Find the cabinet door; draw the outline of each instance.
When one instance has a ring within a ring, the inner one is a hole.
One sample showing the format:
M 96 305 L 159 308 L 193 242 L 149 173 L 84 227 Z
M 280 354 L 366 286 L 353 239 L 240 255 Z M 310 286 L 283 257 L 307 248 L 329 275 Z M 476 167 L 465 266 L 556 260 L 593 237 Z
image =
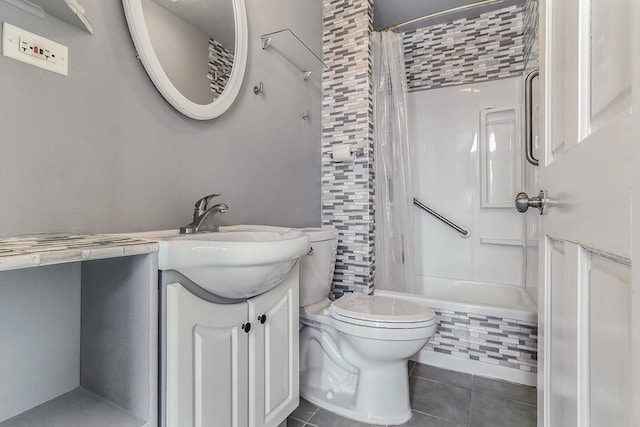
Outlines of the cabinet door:
M 297 265 L 282 284 L 266 293 L 249 300 L 249 318 L 254 326 L 249 338 L 250 342 L 249 369 L 249 427 L 277 427 L 299 404 L 299 362 L 298 325 L 299 307 L 298 284 L 299 278 Z M 259 316 L 266 316 L 266 320 L 262 324 Z
M 248 381 L 248 335 L 240 328 L 246 321 L 247 303 L 222 305 L 210 303 L 195 296 L 179 284 L 167 285 L 167 368 L 166 427 L 245 427 L 248 423 L 247 387 Z

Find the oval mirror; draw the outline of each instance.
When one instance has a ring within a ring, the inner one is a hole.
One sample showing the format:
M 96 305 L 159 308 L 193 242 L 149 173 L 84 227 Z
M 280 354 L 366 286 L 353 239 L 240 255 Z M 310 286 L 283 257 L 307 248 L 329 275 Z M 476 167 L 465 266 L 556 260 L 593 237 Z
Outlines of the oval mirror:
M 130 32 L 139 56 L 149 76 L 159 91 L 172 106 L 185 115 L 194 119 L 206 120 L 218 117 L 230 107 L 239 92 L 246 66 L 248 30 L 244 0 L 122 0 Z

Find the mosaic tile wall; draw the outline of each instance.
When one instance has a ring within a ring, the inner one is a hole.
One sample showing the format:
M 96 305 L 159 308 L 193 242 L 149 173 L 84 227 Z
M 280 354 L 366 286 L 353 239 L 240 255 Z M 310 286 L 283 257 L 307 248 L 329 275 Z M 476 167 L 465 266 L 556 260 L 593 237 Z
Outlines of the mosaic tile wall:
M 439 322 L 436 333 L 423 350 L 436 352 L 534 373 L 537 373 L 537 344 L 538 338 L 537 323 L 447 310 L 434 310 L 438 316 Z
M 521 75 L 523 71 L 525 53 L 524 46 L 523 5 L 514 5 L 505 8 L 485 13 L 473 18 L 466 18 L 409 31 L 403 33 L 406 66 L 409 92 L 506 78 Z
M 524 61 L 526 70 L 531 70 L 538 68 L 539 60 L 539 48 L 538 44 L 539 24 L 539 0 L 525 0 L 524 5 L 523 17 L 524 23 Z
M 329 68 L 323 72 L 322 87 L 323 93 L 322 112 L 322 224 L 335 226 L 339 232 L 337 255 L 332 293 L 334 297 L 339 297 L 346 291 L 372 293 L 374 270 L 374 220 L 373 115 L 371 69 L 372 71 L 370 34 L 373 29 L 373 0 L 323 0 L 323 59 Z M 331 158 L 332 148 L 341 144 L 347 144 L 364 150 L 363 155 L 357 157 L 354 163 L 334 163 Z
M 208 77 L 211 82 L 210 84 L 211 90 L 216 96 L 216 98 L 222 93 L 228 82 L 230 76 L 230 72 L 233 66 L 234 58 L 234 53 L 228 50 L 221 44 L 217 41 L 213 39 L 209 39 L 209 70 Z

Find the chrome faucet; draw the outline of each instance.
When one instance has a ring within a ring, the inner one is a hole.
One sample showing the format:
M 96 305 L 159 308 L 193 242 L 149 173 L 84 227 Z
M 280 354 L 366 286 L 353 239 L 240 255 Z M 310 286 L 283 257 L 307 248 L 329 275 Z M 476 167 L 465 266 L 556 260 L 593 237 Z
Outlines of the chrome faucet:
M 220 228 L 214 224 L 214 216 L 218 213 L 224 213 L 229 209 L 227 205 L 222 202 L 211 207 L 208 206 L 212 199 L 220 195 L 221 194 L 211 194 L 200 199 L 195 203 L 195 207 L 193 215 L 193 221 L 189 224 L 180 228 L 180 234 L 188 234 L 202 232 L 217 232 Z

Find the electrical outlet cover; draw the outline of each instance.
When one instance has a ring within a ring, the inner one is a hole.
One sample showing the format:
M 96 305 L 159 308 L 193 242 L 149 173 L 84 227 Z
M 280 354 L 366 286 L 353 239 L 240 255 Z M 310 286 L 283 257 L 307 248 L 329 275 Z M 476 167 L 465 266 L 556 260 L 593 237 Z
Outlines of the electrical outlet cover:
M 68 74 L 68 47 L 5 22 L 3 22 L 3 29 L 2 33 L 3 43 L 3 55 L 34 66 L 67 76 Z

